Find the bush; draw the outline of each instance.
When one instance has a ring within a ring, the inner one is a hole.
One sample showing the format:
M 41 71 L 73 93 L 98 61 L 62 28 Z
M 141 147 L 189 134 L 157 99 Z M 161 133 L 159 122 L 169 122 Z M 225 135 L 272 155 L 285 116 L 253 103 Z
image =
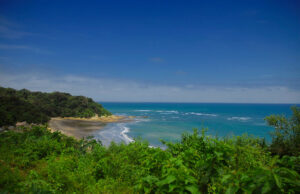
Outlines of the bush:
M 149 193 L 259 193 L 300 193 L 299 163 L 300 158 L 295 156 L 272 156 L 265 147 L 261 145 L 261 140 L 245 136 L 222 139 L 217 139 L 206 136 L 203 130 L 201 134 L 196 130 L 191 134 L 183 134 L 180 142 L 175 143 L 165 142 L 167 149 L 163 150 L 159 148 L 150 148 L 147 142 L 138 140 L 127 145 L 112 143 L 109 147 L 105 147 L 95 140 L 76 140 L 56 132 L 51 134 L 44 125 L 30 128 L 25 128 L 22 134 L 11 131 L 0 133 L 0 192 L 19 193 Z
M 275 129 L 275 131 L 271 133 L 272 139 L 272 143 L 270 148 L 272 153 L 275 154 L 282 156 L 285 155 L 295 156 L 299 156 L 300 150 L 300 107 L 291 107 L 293 114 L 291 118 L 287 118 L 284 116 L 277 115 L 273 115 L 266 117 L 266 120 L 271 127 L 272 125 Z

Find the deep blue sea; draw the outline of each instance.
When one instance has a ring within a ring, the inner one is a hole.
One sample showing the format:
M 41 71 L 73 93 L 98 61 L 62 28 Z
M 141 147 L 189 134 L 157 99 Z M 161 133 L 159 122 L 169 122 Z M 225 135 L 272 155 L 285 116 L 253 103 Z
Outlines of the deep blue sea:
M 247 134 L 259 137 L 264 137 L 269 141 L 270 139 L 269 132 L 274 129 L 268 126 L 264 120 L 265 117 L 272 114 L 291 116 L 290 104 L 233 104 L 211 103 L 101 103 L 103 106 L 114 114 L 119 115 L 136 116 L 135 122 L 125 123 L 116 123 L 108 124 L 103 130 L 97 131 L 94 135 L 96 139 L 100 139 L 104 145 L 109 145 L 111 141 L 128 143 L 135 138 L 141 138 L 148 141 L 153 146 L 162 146 L 160 139 L 171 141 L 176 141 L 180 140 L 181 134 L 185 132 L 192 133 L 194 128 L 200 129 L 204 128 L 208 129 L 207 134 L 221 137 L 226 136 Z

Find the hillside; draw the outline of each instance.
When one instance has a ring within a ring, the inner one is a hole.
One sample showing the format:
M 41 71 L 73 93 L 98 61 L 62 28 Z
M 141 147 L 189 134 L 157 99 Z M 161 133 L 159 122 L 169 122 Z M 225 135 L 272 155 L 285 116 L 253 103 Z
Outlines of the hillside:
M 148 143 L 139 141 L 133 142 L 128 145 L 122 144 L 112 144 L 107 148 L 94 140 L 88 141 L 83 140 L 79 141 L 63 135 L 58 132 L 52 133 L 43 126 L 34 126 L 30 128 L 25 128 L 22 134 L 12 131 L 0 133 L 0 193 L 196 193 L 300 193 L 300 186 L 299 165 L 300 157 L 292 156 L 285 156 L 280 159 L 277 155 L 272 156 L 265 145 L 258 139 L 250 138 L 245 136 L 228 139 L 216 139 L 200 134 L 196 131 L 192 134 L 184 134 L 180 142 L 176 143 L 165 142 L 167 149 L 163 151 L 159 148 L 150 148 Z
M 67 93 L 55 92 L 50 93 L 36 92 L 32 92 L 28 90 L 24 89 L 20 90 L 16 90 L 11 88 L 6 88 L 0 87 L 0 126 L 14 125 L 17 122 L 25 121 L 29 123 L 45 123 L 52 117 L 85 117 L 85 118 L 94 116 L 96 113 L 99 116 L 107 115 L 111 115 L 111 113 L 102 107 L 102 105 L 91 100 L 93 99 L 82 96 L 73 96 Z

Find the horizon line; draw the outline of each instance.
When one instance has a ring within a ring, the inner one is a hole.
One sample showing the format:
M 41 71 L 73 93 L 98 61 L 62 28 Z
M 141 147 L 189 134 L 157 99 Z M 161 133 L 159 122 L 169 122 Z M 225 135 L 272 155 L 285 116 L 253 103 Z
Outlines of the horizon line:
M 300 105 L 300 101 L 299 103 L 283 103 L 265 102 L 179 102 L 181 101 L 175 102 L 171 102 L 161 101 L 157 102 L 149 101 L 101 101 L 95 100 L 96 102 L 101 103 L 166 103 L 173 104 L 177 103 L 188 104 L 276 104 L 281 105 L 279 104 L 286 105 Z

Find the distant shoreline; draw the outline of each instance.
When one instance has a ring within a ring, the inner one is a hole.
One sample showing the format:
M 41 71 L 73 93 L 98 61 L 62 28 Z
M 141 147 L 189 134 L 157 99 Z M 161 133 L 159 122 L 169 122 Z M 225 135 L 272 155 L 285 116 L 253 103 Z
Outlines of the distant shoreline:
M 112 116 L 98 117 L 98 116 L 90 118 L 83 118 L 69 117 L 61 118 L 59 117 L 55 118 L 51 118 L 51 119 L 48 123 L 48 127 L 50 131 L 54 132 L 55 131 L 59 131 L 64 134 L 68 136 L 71 136 L 77 139 L 81 139 L 82 138 L 87 137 L 93 134 L 93 132 L 100 130 L 109 123 L 128 122 L 133 121 L 131 120 L 135 117 L 128 116 L 130 117 L 111 115 Z

